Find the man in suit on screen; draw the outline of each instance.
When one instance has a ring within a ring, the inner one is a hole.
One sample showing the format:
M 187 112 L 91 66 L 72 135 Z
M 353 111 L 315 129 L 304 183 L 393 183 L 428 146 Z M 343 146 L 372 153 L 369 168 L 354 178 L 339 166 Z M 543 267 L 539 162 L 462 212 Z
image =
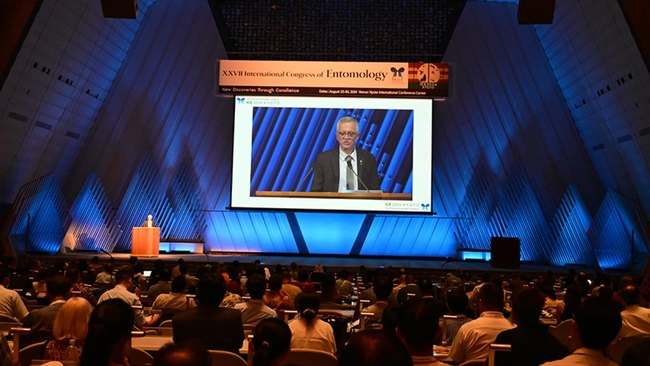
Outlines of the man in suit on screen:
M 351 117 L 343 117 L 337 123 L 336 136 L 339 146 L 319 154 L 313 164 L 314 176 L 310 191 L 315 192 L 340 192 L 360 190 L 380 190 L 380 185 L 376 160 L 371 153 L 355 146 L 359 136 L 359 124 L 357 120 Z

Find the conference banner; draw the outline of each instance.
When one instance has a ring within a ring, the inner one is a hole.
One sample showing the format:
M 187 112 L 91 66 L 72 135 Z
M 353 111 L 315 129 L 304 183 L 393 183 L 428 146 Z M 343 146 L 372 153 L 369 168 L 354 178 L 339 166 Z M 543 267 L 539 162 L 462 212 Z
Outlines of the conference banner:
M 347 97 L 351 96 L 374 97 L 422 97 L 443 98 L 448 96 L 449 88 L 449 63 L 403 62 L 346 62 L 300 61 L 218 60 L 215 69 L 215 92 L 219 94 L 282 96 L 326 96 Z

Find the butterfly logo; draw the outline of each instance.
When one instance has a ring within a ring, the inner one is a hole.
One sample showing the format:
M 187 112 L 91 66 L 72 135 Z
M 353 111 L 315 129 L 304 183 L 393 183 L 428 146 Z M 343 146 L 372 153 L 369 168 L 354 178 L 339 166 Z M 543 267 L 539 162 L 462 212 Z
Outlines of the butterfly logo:
M 402 74 L 405 70 L 405 68 L 403 67 L 396 69 L 395 67 L 391 67 L 391 72 L 393 72 L 393 78 L 402 78 Z
M 245 98 L 243 97 L 240 98 L 240 97 L 235 98 L 237 99 L 237 103 L 239 104 L 243 104 L 245 100 Z
M 428 210 L 430 206 L 430 204 L 426 203 L 428 204 L 423 204 L 425 203 L 421 204 L 421 208 L 424 210 Z

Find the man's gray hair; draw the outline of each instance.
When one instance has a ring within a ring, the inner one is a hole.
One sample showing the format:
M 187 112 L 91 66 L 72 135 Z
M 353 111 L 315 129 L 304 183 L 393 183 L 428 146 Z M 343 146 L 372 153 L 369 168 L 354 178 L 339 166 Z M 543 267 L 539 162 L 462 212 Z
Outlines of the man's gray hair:
M 355 123 L 356 127 L 355 129 L 357 133 L 359 130 L 359 124 L 358 120 L 352 117 L 346 116 L 347 117 L 342 117 L 342 118 L 338 120 L 336 127 L 337 131 L 339 130 L 339 127 L 341 123 Z

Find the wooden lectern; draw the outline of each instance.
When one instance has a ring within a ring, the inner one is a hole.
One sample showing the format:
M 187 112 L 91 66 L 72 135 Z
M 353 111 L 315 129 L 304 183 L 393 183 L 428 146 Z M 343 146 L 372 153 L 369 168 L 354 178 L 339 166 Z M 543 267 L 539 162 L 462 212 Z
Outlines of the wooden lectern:
M 151 228 L 145 227 L 133 227 L 132 232 L 132 248 L 131 255 L 148 256 L 159 256 L 160 232 L 160 227 L 155 227 Z

